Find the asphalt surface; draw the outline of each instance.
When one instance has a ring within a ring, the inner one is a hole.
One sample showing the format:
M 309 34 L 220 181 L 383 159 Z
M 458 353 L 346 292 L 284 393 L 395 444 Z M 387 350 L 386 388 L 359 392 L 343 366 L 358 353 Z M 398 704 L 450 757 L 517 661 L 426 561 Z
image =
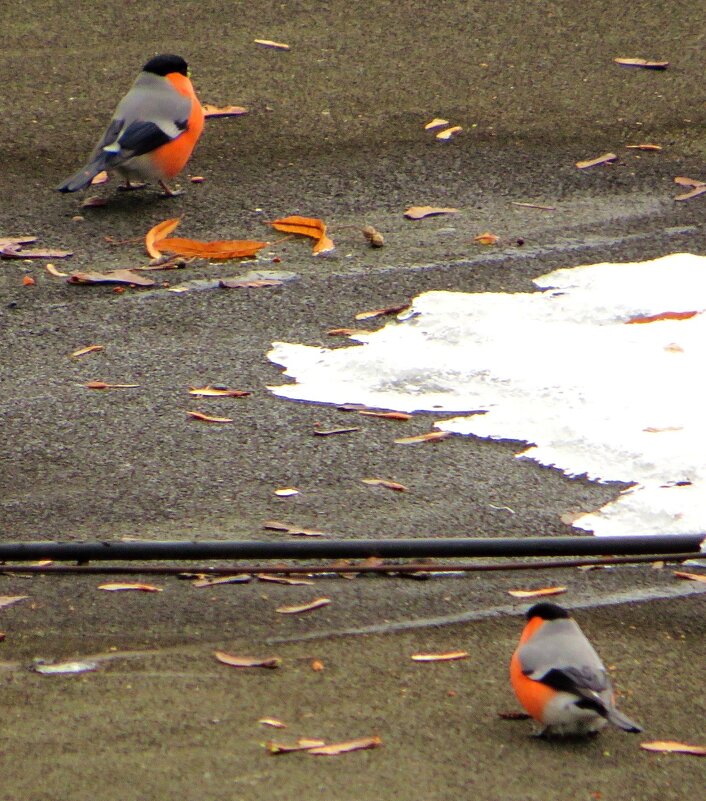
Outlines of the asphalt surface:
M 675 175 L 704 179 L 703 24 L 691 3 L 576 4 L 388 3 L 180 4 L 166 17 L 160 4 L 146 1 L 64 9 L 53 3 L 28 3 L 3 22 L 0 237 L 32 234 L 41 248 L 73 250 L 71 259 L 51 261 L 64 272 L 145 265 L 141 236 L 158 221 L 179 216 L 184 237 L 276 239 L 266 221 L 295 212 L 325 219 L 338 248 L 327 258 L 312 258 L 308 242 L 289 240 L 271 245 L 255 263 L 192 264 L 181 270 L 150 275 L 171 285 L 268 269 L 297 275 L 279 288 L 192 291 L 69 285 L 35 261 L 0 261 L 0 366 L 3 454 L 0 463 L 0 529 L 4 540 L 282 538 L 262 525 L 271 518 L 345 537 L 556 535 L 571 533 L 561 515 L 597 508 L 623 488 L 575 480 L 514 458 L 519 444 L 452 438 L 435 445 L 397 446 L 394 437 L 428 431 L 434 416 L 418 415 L 405 424 L 274 398 L 267 390 L 282 374 L 265 356 L 274 340 L 332 345 L 329 328 L 356 326 L 355 313 L 404 301 L 426 290 L 531 291 L 531 278 L 559 267 L 609 260 L 640 260 L 680 250 L 705 253 L 704 197 L 678 204 Z M 704 767 L 696 757 L 650 755 L 637 749 L 640 738 L 703 741 L 703 596 L 591 608 L 611 600 L 667 595 L 682 587 L 669 568 L 484 574 L 420 582 L 398 578 L 319 579 L 312 587 L 245 584 L 198 590 L 173 578 L 143 577 L 163 593 L 100 593 L 101 577 L 0 577 L 0 594 L 30 597 L 0 611 L 0 703 L 6 724 L 1 749 L 4 799 L 255 798 L 448 798 L 452 793 L 490 799 L 675 799 L 699 795 Z M 520 628 L 507 589 L 566 585 L 565 603 L 589 607 L 577 613 L 616 675 L 626 712 L 646 725 L 641 738 L 610 731 L 588 744 L 540 744 L 528 737 L 529 723 L 500 721 L 496 711 L 514 707 L 504 670 Z M 211 120 L 181 181 L 184 196 L 163 201 L 153 189 L 118 195 L 115 180 L 94 191 L 110 202 L 93 210 L 51 189 L 82 163 L 142 62 L 164 50 L 185 55 L 202 101 L 247 106 L 245 117 Z M 287 734 L 346 739 L 378 732 L 384 748 L 330 759 L 292 755 L 268 757 L 258 743 L 273 736 L 255 722 L 265 715 L 288 720 Z M 117 654 L 88 675 L 44 677 L 26 671 L 32 660 Z M 213 648 L 253 654 L 276 652 L 285 660 L 280 671 L 231 672 L 213 661 Z M 446 665 L 414 666 L 411 652 L 469 649 L 470 659 Z M 248 391 L 244 399 L 193 399 L 186 388 L 210 382 Z M 401 214 L 410 205 L 457 206 L 459 214 L 411 222 Z M 332 604 L 304 616 L 281 616 L 275 607 L 327 595 Z M 440 143 L 422 126 L 437 115 L 465 128 L 455 139 Z M 622 55 L 669 60 L 666 71 L 620 68 L 611 61 Z M 574 162 L 610 151 L 620 155 L 616 164 L 580 172 Z M 403 494 L 361 484 L 362 477 L 392 478 L 410 488 Z M 187 418 L 187 409 L 235 418 L 233 424 L 210 426 Z M 385 247 L 371 250 L 357 229 L 370 223 L 385 235 Z M 95 391 L 81 386 L 91 380 L 140 385 L 134 389 Z M 353 434 L 318 438 L 314 429 L 359 426 Z M 489 229 L 502 238 L 496 247 L 476 245 L 473 237 Z M 289 53 L 256 46 L 255 37 L 289 43 Z M 68 354 L 91 343 L 105 349 L 77 359 Z M 646 141 L 663 145 L 658 153 L 624 149 Z M 274 488 L 299 487 L 297 497 L 277 498 Z M 554 211 L 515 206 L 514 201 L 553 206 Z

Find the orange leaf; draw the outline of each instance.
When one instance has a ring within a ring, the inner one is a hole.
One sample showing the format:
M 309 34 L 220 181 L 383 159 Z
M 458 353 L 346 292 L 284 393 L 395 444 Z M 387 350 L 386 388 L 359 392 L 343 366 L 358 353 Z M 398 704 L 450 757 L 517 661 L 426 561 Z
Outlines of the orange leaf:
M 116 389 L 122 389 L 137 388 L 141 385 L 134 384 L 130 384 L 116 383 L 118 384 L 103 382 L 105 381 L 96 380 L 95 381 L 91 381 L 83 385 L 85 388 L 97 390 Z
M 275 611 L 281 614 L 297 614 L 318 609 L 331 603 L 330 598 L 320 597 L 308 603 L 300 605 L 284 606 L 278 607 Z
M 22 280 L 22 284 L 25 286 L 35 286 L 36 284 L 36 280 L 32 277 L 28 275 L 25 275 Z
M 431 216 L 446 214 L 453 214 L 458 213 L 459 209 L 450 207 L 418 206 L 414 206 L 406 209 L 403 215 L 409 219 L 416 220 Z
M 93 352 L 100 351 L 104 349 L 103 345 L 94 344 L 79 349 L 75 351 L 70 354 L 71 357 L 79 357 Z
M 429 122 L 424 125 L 424 130 L 432 130 L 436 128 L 448 125 L 449 121 L 445 119 L 441 118 L 434 118 Z
M 290 50 L 290 46 L 286 43 L 282 43 L 270 40 L 260 39 L 255 39 L 253 42 L 261 46 L 273 49 L 283 50 L 287 51 Z
M 668 311 L 653 315 L 637 316 L 626 321 L 626 324 L 643 324 L 666 320 L 679 320 L 690 319 L 701 312 L 695 311 L 691 311 L 677 312 Z
M 592 167 L 611 163 L 616 161 L 618 157 L 613 153 L 607 153 L 595 158 L 576 162 L 576 167 L 580 169 L 586 169 Z
M 365 478 L 361 479 L 362 483 L 374 486 L 381 486 L 396 491 L 402 492 L 407 491 L 407 487 L 401 484 L 396 482 L 378 478 Z
M 654 61 L 641 58 L 627 58 L 622 57 L 618 58 L 614 58 L 613 61 L 622 66 L 635 67 L 658 70 L 665 70 L 669 65 L 669 61 Z
M 556 595 L 565 593 L 568 589 L 565 587 L 556 586 L 558 587 L 550 587 L 533 590 L 511 590 L 507 592 L 512 596 L 519 598 L 531 598 L 535 597 Z
M 478 243 L 482 245 L 493 245 L 497 243 L 499 239 L 498 236 L 490 232 L 486 232 L 479 235 L 475 236 L 473 241 Z
M 307 753 L 312 755 L 333 756 L 354 751 L 372 749 L 382 745 L 382 739 L 378 736 L 371 736 L 343 742 L 320 746 L 308 749 Z
M 325 741 L 317 739 L 307 738 L 301 738 L 293 745 L 281 743 L 277 743 L 273 741 L 269 741 L 265 743 L 265 747 L 270 754 L 275 755 L 303 751 L 307 751 L 315 747 L 325 746 Z
M 271 718 L 260 718 L 257 722 L 263 725 L 271 727 L 276 728 L 282 729 L 288 727 L 283 722 L 277 719 Z
M 98 589 L 106 591 L 138 591 L 154 593 L 162 592 L 163 588 L 148 584 L 142 583 L 128 583 L 111 582 L 97 586 Z
M 463 127 L 456 125 L 443 130 L 437 133 L 435 138 L 439 140 L 444 141 L 448 140 L 454 137 L 459 133 L 463 131 Z
M 324 664 L 321 660 L 315 659 L 310 663 L 311 669 L 316 672 L 322 672 L 325 668 Z
M 161 257 L 161 252 L 155 247 L 156 243 L 167 237 L 170 233 L 176 229 L 180 222 L 180 218 L 176 218 L 166 220 L 156 225 L 148 231 L 145 237 L 145 247 L 149 256 L 154 259 Z
M 224 260 L 254 256 L 257 252 L 269 243 L 249 240 L 230 240 L 202 241 L 185 238 L 165 238 L 154 243 L 155 249 L 160 252 L 166 252 L 187 257 L 196 257 L 217 260 Z
M 217 660 L 222 663 L 234 667 L 247 668 L 256 667 L 274 669 L 280 667 L 282 659 L 276 657 L 272 657 L 263 659 L 248 657 L 240 657 L 220 651 L 215 651 L 214 655 Z
M 316 240 L 313 252 L 316 254 L 330 251 L 335 247 L 333 242 L 326 234 L 327 227 L 323 221 L 317 218 L 310 218 L 297 215 L 293 215 L 275 220 L 270 224 L 278 231 L 305 236 Z
M 316 255 L 333 251 L 335 249 L 335 245 L 332 239 L 328 235 L 324 234 L 316 243 L 314 247 L 312 252 Z
M 625 146 L 626 149 L 640 150 L 643 151 L 662 151 L 662 146 L 657 144 L 645 143 L 640 143 L 642 144 L 626 145 Z
M 215 423 L 233 423 L 233 418 L 222 417 L 207 415 L 197 411 L 187 410 L 187 415 L 194 419 L 204 422 Z
M 464 659 L 469 656 L 468 652 L 462 651 L 452 651 L 454 652 L 438 653 L 425 653 L 415 654 L 411 656 L 411 660 L 418 662 L 431 662 L 452 661 Z
M 210 104 L 202 104 L 202 107 L 205 117 L 218 117 L 239 116 L 247 113 L 248 111 L 245 107 L 231 105 L 229 106 L 220 107 Z
M 450 432 L 442 431 L 432 431 L 423 434 L 400 438 L 393 440 L 397 444 L 413 444 L 432 441 L 431 442 L 443 440 L 451 436 Z
M 100 185 L 108 182 L 109 178 L 107 171 L 101 171 L 93 177 L 91 181 L 91 185 Z
M 374 310 L 361 312 L 355 315 L 355 320 L 362 320 L 374 318 L 380 316 L 397 314 L 409 308 L 410 306 L 410 302 L 404 302 L 406 303 L 392 305 Z
M 407 421 L 411 419 L 413 415 L 403 412 L 387 411 L 361 410 L 357 413 L 364 416 L 370 416 L 388 419 L 392 419 L 402 421 Z
M 698 756 L 706 756 L 706 746 L 688 744 L 675 741 L 652 741 L 639 744 L 641 749 L 650 751 L 680 753 Z
M 706 574 L 700 574 L 678 571 L 674 571 L 674 576 L 680 579 L 689 580 L 706 583 Z

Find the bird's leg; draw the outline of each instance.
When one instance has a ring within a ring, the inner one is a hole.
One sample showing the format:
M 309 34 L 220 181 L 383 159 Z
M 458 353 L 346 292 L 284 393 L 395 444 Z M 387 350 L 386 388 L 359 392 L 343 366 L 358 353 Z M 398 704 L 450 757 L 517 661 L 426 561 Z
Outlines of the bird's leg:
M 175 197 L 179 196 L 183 194 L 183 190 L 174 190 L 170 189 L 168 185 L 163 181 L 160 180 L 159 183 L 164 191 L 163 197 L 168 198 Z
M 126 178 L 124 185 L 121 185 L 117 188 L 121 191 L 130 191 L 142 189 L 146 186 L 146 183 L 132 183 L 129 178 Z

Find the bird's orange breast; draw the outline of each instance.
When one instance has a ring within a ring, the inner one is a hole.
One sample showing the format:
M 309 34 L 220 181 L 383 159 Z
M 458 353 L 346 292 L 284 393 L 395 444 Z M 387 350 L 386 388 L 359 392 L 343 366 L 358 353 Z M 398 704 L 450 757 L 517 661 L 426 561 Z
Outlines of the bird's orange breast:
M 534 617 L 528 621 L 523 630 L 518 647 L 511 658 L 510 667 L 510 677 L 512 686 L 516 696 L 528 714 L 542 723 L 544 710 L 547 704 L 556 694 L 555 690 L 539 681 L 534 680 L 523 674 L 519 656 L 519 648 L 532 637 L 545 622 L 542 618 Z
M 184 169 L 203 130 L 204 124 L 204 114 L 200 102 L 196 96 L 189 78 L 179 73 L 172 73 L 167 77 L 174 89 L 191 100 L 191 110 L 185 131 L 174 139 L 154 150 L 151 155 L 154 164 L 163 175 L 165 179 L 171 179 Z

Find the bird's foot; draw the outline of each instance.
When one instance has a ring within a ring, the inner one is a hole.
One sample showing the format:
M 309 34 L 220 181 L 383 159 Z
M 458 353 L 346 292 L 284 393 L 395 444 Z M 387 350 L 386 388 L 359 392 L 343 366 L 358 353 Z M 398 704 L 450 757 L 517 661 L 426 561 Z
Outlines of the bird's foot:
M 183 190 L 172 190 L 164 181 L 159 181 L 160 185 L 164 191 L 162 197 L 166 198 L 177 197 L 185 193 Z
M 128 180 L 126 180 L 124 184 L 118 186 L 118 191 L 130 191 L 142 189 L 147 185 L 145 182 L 139 183 L 133 183 Z

